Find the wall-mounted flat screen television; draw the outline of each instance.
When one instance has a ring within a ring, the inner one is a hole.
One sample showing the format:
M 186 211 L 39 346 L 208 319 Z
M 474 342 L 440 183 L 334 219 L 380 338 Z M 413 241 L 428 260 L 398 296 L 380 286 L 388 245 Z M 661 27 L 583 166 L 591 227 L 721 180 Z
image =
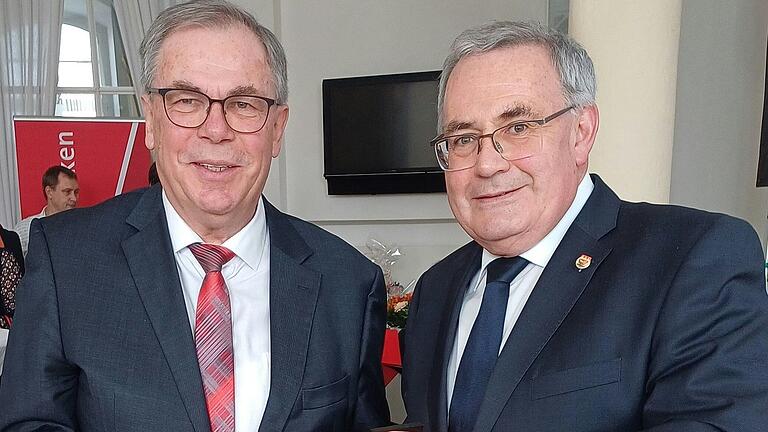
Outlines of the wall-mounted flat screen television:
M 768 48 L 767 46 L 766 61 L 766 70 L 764 92 L 764 99 L 762 123 L 760 148 L 759 155 L 757 181 L 756 185 L 759 187 L 764 187 L 768 186 Z
M 328 184 L 328 194 L 335 195 L 445 192 L 444 177 L 429 142 L 436 135 L 439 71 L 400 74 L 328 79 L 323 80 L 324 174 Z

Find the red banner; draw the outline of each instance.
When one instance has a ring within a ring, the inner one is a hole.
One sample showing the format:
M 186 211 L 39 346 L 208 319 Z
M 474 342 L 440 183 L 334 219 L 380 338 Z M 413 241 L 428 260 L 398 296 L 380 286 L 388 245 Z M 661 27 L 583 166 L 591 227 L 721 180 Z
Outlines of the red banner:
M 148 185 L 147 174 L 152 159 L 144 144 L 145 129 L 144 120 L 57 119 L 15 118 L 14 124 L 21 210 L 22 218 L 38 213 L 46 205 L 42 189 L 42 175 L 49 166 L 58 165 L 68 167 L 77 173 L 80 192 L 78 207 L 90 206 L 122 193 Z

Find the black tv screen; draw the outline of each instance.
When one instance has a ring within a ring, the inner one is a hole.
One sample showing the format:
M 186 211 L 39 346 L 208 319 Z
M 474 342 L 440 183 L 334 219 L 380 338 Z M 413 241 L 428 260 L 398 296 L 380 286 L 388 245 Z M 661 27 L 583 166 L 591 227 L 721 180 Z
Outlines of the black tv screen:
M 445 192 L 444 178 L 429 142 L 436 134 L 439 71 L 347 78 L 327 79 L 323 81 L 324 173 L 328 185 L 329 194 L 357 194 L 439 192 Z
M 764 100 L 762 121 L 761 138 L 758 164 L 757 187 L 763 187 L 768 186 L 768 48 L 767 46 L 766 61 L 766 71 L 764 91 Z

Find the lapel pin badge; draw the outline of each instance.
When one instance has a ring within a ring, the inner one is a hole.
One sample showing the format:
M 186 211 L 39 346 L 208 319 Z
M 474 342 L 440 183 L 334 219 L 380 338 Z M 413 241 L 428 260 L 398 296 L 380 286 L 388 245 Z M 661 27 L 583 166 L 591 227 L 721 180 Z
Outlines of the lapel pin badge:
M 591 265 L 592 260 L 591 256 L 585 254 L 581 254 L 575 261 L 575 265 L 579 272 L 587 268 Z

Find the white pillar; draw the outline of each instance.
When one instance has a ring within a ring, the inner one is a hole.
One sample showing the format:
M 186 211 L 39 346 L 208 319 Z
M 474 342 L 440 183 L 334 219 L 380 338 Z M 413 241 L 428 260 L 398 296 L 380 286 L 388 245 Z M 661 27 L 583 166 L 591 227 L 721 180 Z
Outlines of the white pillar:
M 570 0 L 569 32 L 589 53 L 595 65 L 598 85 L 597 101 L 601 116 L 600 130 L 590 158 L 590 171 L 598 173 L 623 199 L 664 203 L 669 202 L 674 130 L 678 51 L 681 16 L 681 0 L 654 0 L 632 1 L 600 0 Z

